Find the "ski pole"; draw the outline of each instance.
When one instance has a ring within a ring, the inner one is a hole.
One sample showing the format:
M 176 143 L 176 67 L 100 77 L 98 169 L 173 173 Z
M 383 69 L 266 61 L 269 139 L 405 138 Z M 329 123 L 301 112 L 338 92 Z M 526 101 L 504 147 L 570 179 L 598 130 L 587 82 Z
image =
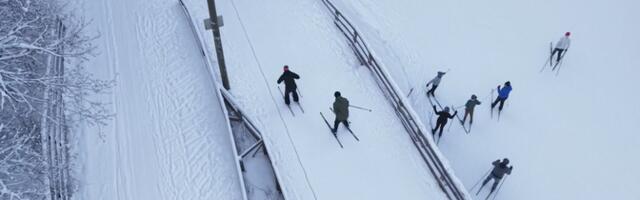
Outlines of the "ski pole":
M 488 176 L 492 169 L 490 167 L 489 169 L 485 174 L 484 176 L 480 177 L 480 179 L 474 184 L 470 190 L 470 191 L 474 191 L 473 190 L 486 176 Z
M 450 129 L 453 123 L 451 122 L 450 121 L 450 126 L 448 128 L 447 132 L 450 132 Z M 456 113 L 456 115 L 457 115 L 456 111 L 457 113 L 456 109 L 453 109 L 454 113 Z M 454 107 L 452 106 L 451 106 L 452 108 Z
M 299 96 L 302 98 L 303 96 L 299 90 L 297 86 L 296 90 Z
M 277 85 L 278 89 L 281 94 L 283 98 L 285 98 L 285 94 L 284 93 L 279 86 L 278 84 L 278 87 Z
M 490 95 L 488 96 L 489 100 L 489 103 L 492 104 L 494 102 L 496 98 L 494 98 L 495 96 L 495 92 L 496 94 L 497 90 L 498 89 L 494 88 L 490 91 Z
M 372 112 L 372 110 L 367 108 L 362 107 L 353 105 L 349 105 L 349 107 L 352 107 L 358 109 L 365 110 L 371 112 Z
M 507 175 L 501 182 L 497 190 L 496 191 L 496 192 L 493 197 L 492 200 L 496 200 L 495 199 L 499 193 L 500 190 L 503 184 L 506 180 L 508 177 Z
M 543 66 L 540 70 L 539 72 L 541 72 L 539 73 L 543 72 L 547 65 L 548 62 L 550 67 L 551 66 L 552 56 L 553 58 L 553 53 L 552 48 L 553 44 L 551 41 L 550 46 L 550 55 L 543 65 Z
M 412 93 L 414 89 L 415 88 L 411 88 L 407 96 L 408 99 L 409 97 Z

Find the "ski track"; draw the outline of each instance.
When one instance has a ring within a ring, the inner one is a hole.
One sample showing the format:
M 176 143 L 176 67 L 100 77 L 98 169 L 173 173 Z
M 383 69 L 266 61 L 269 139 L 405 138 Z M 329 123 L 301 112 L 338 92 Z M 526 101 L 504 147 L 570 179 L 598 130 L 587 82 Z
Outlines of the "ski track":
M 219 104 L 212 80 L 203 64 L 201 55 L 182 11 L 177 2 L 161 0 L 153 2 L 116 0 L 84 4 L 88 16 L 98 18 L 97 30 L 103 33 L 99 41 L 104 41 L 100 47 L 102 53 L 95 65 L 109 67 L 109 73 L 105 78 L 116 78 L 117 83 L 110 96 L 116 116 L 102 140 L 96 143 L 93 135 L 87 135 L 88 161 L 84 181 L 91 182 L 81 189 L 81 199 L 242 199 L 242 193 L 229 136 L 221 105 Z M 91 159 L 92 155 L 107 155 L 112 159 Z M 100 9 L 103 15 L 94 15 L 90 9 Z
M 123 145 L 127 145 L 127 140 L 124 141 L 115 143 L 115 153 L 113 154 L 115 174 L 114 180 L 116 184 L 114 187 L 117 198 L 122 199 L 131 199 L 130 193 L 128 191 L 129 186 L 131 185 L 126 178 L 131 176 L 119 166 L 123 165 L 122 159 L 129 161 L 127 155 L 122 153 L 121 150 Z M 108 48 L 109 55 L 113 55 L 113 58 L 109 57 L 107 61 L 109 62 L 117 81 L 119 81 L 119 72 L 118 67 L 119 57 L 117 52 L 119 51 L 116 36 L 114 22 L 114 11 L 112 6 L 108 1 L 104 1 L 103 5 L 105 9 L 108 22 L 108 35 L 110 42 L 107 46 Z M 121 124 L 121 118 L 117 118 L 114 120 L 114 133 L 120 131 L 118 124 Z M 118 110 L 119 99 L 114 95 L 112 99 L 114 103 L 113 110 Z M 114 92 L 118 92 L 122 90 L 120 84 L 117 84 L 114 88 Z M 117 141 L 122 141 L 119 134 L 114 134 L 113 140 Z M 105 195 L 109 191 L 104 191 L 97 195 Z M 108 190 L 108 188 L 104 189 Z

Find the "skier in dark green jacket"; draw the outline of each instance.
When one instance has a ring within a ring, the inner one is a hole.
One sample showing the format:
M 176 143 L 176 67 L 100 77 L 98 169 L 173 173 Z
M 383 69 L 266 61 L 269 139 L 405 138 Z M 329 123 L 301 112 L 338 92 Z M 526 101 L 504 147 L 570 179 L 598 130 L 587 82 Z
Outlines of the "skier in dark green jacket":
M 471 125 L 473 121 L 473 117 L 474 109 L 476 105 L 480 105 L 481 103 L 478 99 L 477 101 L 477 97 L 475 94 L 471 96 L 471 100 L 470 98 L 465 105 L 465 113 L 462 122 L 463 126 L 466 120 L 467 116 L 470 116 L 470 125 Z
M 349 102 L 346 98 L 342 97 L 340 92 L 336 91 L 334 94 L 335 98 L 335 100 L 333 104 L 333 111 L 336 116 L 334 123 L 334 127 L 332 131 L 335 135 L 336 134 L 339 123 L 343 123 L 348 129 L 349 125 L 347 119 L 348 121 L 349 112 L 348 108 L 349 106 Z

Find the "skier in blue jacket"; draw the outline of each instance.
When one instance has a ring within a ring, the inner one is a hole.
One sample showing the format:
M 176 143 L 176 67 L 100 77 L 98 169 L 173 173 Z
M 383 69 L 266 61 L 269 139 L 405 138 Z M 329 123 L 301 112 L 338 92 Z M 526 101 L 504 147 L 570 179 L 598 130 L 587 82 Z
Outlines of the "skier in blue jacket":
M 497 87 L 498 91 L 498 96 L 491 106 L 492 110 L 494 108 L 496 104 L 500 103 L 499 110 L 500 111 L 503 109 L 504 103 L 507 99 L 509 97 L 509 93 L 512 91 L 512 87 L 511 86 L 510 81 L 506 81 L 503 88 L 500 85 Z

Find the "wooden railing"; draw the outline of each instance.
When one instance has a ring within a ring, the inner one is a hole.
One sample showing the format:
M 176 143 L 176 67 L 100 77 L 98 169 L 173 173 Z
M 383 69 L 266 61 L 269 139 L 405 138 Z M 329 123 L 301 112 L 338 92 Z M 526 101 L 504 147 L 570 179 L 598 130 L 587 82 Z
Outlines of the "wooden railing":
M 420 154 L 433 176 L 437 177 L 437 181 L 440 187 L 449 199 L 463 200 L 468 199 L 468 195 L 461 184 L 442 161 L 441 155 L 435 146 L 430 133 L 420 121 L 418 116 L 411 107 L 407 100 L 399 91 L 401 91 L 393 81 L 385 68 L 381 66 L 367 46 L 360 34 L 353 25 L 334 5 L 330 0 L 321 0 L 334 17 L 334 24 L 349 41 L 349 45 L 362 65 L 366 66 L 371 70 L 375 77 L 379 86 L 395 110 L 395 111 Z
M 43 116 L 41 124 L 41 135 L 44 159 L 45 160 L 48 174 L 46 179 L 49 187 L 49 197 L 53 200 L 66 200 L 71 198 L 71 186 L 69 170 L 68 130 L 65 120 L 65 107 L 63 99 L 63 89 L 59 87 L 55 87 L 51 88 L 47 87 L 44 93 L 45 99 Z M 56 84 L 63 84 L 64 70 L 64 58 L 61 56 L 55 56 L 51 55 L 49 58 L 48 68 L 46 73 L 50 76 L 55 77 Z M 55 28 L 56 31 L 54 36 L 60 38 L 64 37 L 65 31 L 65 27 L 62 20 L 58 19 Z M 63 45 L 59 45 L 55 51 L 62 52 L 64 49 Z
M 282 189 L 280 185 L 280 179 L 281 175 L 274 164 L 269 155 L 270 150 L 265 144 L 262 134 L 259 129 L 248 116 L 244 114 L 244 113 L 233 97 L 225 88 L 219 87 L 219 90 L 228 105 L 232 110 L 235 113 L 239 116 L 244 125 L 257 141 L 254 145 L 248 148 L 242 152 L 239 156 L 239 161 L 242 169 L 244 172 L 244 163 L 243 158 L 253 151 L 254 155 L 262 147 L 267 153 L 267 158 L 272 168 L 274 173 L 276 189 L 286 197 L 285 193 L 282 193 Z
M 245 191 L 242 198 L 248 199 L 247 189 L 245 185 L 244 176 L 243 172 L 245 171 L 244 158 L 252 152 L 256 153 L 262 148 L 265 152 L 274 173 L 276 189 L 282 194 L 285 199 L 287 198 L 280 185 L 281 175 L 271 159 L 270 155 L 272 155 L 270 150 L 263 140 L 262 134 L 258 128 L 248 116 L 244 113 L 231 94 L 223 87 L 216 83 L 214 86 L 218 95 L 223 110 L 228 118 L 231 116 L 230 111 L 234 113 L 238 119 L 234 119 L 242 122 L 246 129 L 257 142 L 252 145 L 238 154 L 235 141 L 231 127 L 230 119 L 228 119 L 228 131 L 232 140 L 235 158 L 240 169 L 238 172 L 241 178 L 242 189 Z M 179 0 L 180 5 L 190 23 L 189 23 L 202 55 L 206 67 L 212 78 L 216 81 L 213 65 L 212 66 L 210 56 L 206 50 L 203 40 L 189 11 L 187 7 L 182 0 Z

